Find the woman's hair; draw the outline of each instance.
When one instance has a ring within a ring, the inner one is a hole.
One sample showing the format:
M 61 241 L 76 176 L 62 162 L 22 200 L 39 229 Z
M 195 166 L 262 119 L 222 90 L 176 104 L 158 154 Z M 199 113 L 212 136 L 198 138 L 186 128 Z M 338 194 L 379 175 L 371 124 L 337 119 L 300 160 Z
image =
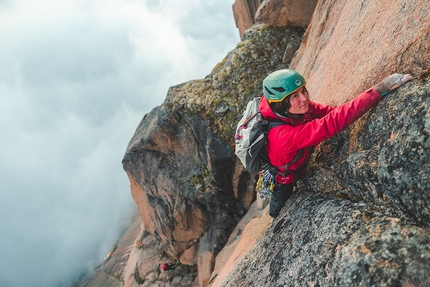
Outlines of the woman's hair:
M 287 96 L 280 102 L 271 103 L 270 106 L 273 112 L 277 113 L 283 116 L 289 116 L 288 110 L 291 106 L 289 99 L 289 96 Z
M 288 111 L 291 106 L 290 99 L 290 97 L 293 93 L 287 96 L 280 102 L 271 103 L 269 104 L 273 112 L 277 113 L 283 116 L 290 117 L 290 113 Z M 303 91 L 309 94 L 309 93 L 305 86 L 303 86 Z

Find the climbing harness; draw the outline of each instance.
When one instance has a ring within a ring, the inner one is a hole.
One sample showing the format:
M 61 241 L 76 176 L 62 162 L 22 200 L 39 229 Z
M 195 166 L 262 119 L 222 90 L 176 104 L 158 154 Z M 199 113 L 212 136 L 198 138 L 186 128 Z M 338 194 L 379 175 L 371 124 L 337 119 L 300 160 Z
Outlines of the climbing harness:
M 289 183 L 292 176 L 295 182 L 298 178 L 302 171 L 303 166 L 299 167 L 296 171 L 288 171 L 288 168 L 301 157 L 303 153 L 303 148 L 297 152 L 297 153 L 293 159 L 289 163 L 284 166 L 285 170 L 284 172 L 280 172 L 278 169 L 274 170 L 275 169 L 261 171 L 259 174 L 259 178 L 256 185 L 256 191 L 263 203 L 263 209 L 267 205 L 270 200 L 273 190 L 275 186 L 276 182 L 283 184 Z M 309 147 L 309 150 L 313 149 L 313 147 Z

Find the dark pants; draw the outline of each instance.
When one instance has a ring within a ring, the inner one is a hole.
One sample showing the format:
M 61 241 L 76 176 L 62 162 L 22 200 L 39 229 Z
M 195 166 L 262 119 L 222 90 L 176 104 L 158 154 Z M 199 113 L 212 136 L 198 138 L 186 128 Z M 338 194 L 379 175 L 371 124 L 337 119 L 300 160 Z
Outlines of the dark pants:
M 279 213 L 287 200 L 291 197 L 293 189 L 295 184 L 284 184 L 276 183 L 274 188 L 272 192 L 269 209 L 269 214 L 272 218 L 276 218 Z

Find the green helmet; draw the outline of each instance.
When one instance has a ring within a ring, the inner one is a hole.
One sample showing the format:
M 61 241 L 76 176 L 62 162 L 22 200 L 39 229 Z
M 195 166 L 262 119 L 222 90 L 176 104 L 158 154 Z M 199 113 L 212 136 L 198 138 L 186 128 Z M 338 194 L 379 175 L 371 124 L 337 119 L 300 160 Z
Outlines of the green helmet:
M 286 97 L 299 89 L 305 85 L 306 83 L 305 79 L 300 74 L 293 70 L 287 69 L 283 69 L 274 72 L 268 75 L 263 81 L 263 93 L 269 103 L 279 102 L 283 101 Z

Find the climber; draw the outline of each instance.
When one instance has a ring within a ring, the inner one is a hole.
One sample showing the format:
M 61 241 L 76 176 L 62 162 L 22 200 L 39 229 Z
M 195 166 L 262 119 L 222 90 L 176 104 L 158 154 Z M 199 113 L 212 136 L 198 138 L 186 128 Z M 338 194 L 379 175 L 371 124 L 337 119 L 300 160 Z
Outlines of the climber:
M 110 260 L 114 254 L 114 251 L 112 251 L 108 253 L 104 259 L 106 261 Z
M 174 264 L 170 264 L 164 263 L 160 265 L 162 270 L 165 271 L 172 270 L 176 268 L 180 263 L 178 259 Z
M 362 93 L 348 103 L 335 107 L 320 104 L 310 101 L 305 79 L 296 71 L 288 69 L 282 69 L 269 74 L 263 81 L 263 95 L 261 99 L 259 109 L 264 118 L 270 121 L 284 121 L 286 124 L 271 128 L 268 133 L 267 154 L 272 165 L 276 166 L 278 171 L 274 176 L 275 184 L 272 193 L 269 209 L 269 215 L 274 218 L 278 215 L 285 203 L 291 195 L 295 184 L 304 171 L 304 167 L 316 145 L 342 131 L 365 113 L 382 99 L 389 92 L 397 88 L 406 82 L 413 79 L 411 75 L 394 74 L 386 78 L 378 84 Z

